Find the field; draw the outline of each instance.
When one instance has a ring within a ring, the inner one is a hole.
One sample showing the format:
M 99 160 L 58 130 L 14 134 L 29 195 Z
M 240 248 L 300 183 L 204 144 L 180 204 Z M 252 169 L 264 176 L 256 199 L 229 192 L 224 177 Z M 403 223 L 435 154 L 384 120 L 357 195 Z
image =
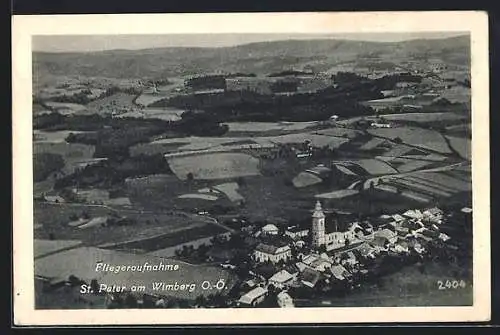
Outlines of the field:
M 162 100 L 166 98 L 166 96 L 156 94 L 144 93 L 143 92 L 136 100 L 136 104 L 144 106 L 146 106 L 146 107 L 155 102 Z
M 400 191 L 403 195 L 412 196 L 416 199 L 420 199 L 425 202 L 440 198 L 448 198 L 466 192 L 468 193 L 472 191 L 472 185 L 469 174 L 468 178 L 463 174 L 457 171 L 451 170 L 452 171 L 434 172 L 416 172 L 400 176 L 393 176 L 385 177 L 379 181 L 377 188 L 382 186 L 382 190 L 386 186 L 392 187 L 394 192 Z M 391 191 L 389 188 L 385 190 Z
M 336 164 L 346 167 L 353 172 L 359 175 L 364 175 L 368 174 L 373 176 L 397 173 L 398 171 L 385 161 L 374 159 L 362 159 L 358 160 L 348 161 L 333 162 Z
M 157 119 L 169 121 L 176 121 L 181 120 L 181 116 L 184 112 L 184 110 L 174 109 L 166 109 L 168 108 L 162 109 L 148 108 L 146 109 L 135 110 L 116 115 L 117 118 L 129 118 L 152 119 Z
M 316 195 L 316 198 L 325 199 L 338 199 L 348 197 L 356 194 L 360 192 L 356 190 L 344 189 L 346 190 L 342 190 L 334 191 L 328 193 L 324 193 Z
M 73 103 L 51 102 L 45 102 L 45 105 L 49 108 L 54 111 L 60 112 L 61 114 L 66 113 L 83 113 L 87 111 L 88 107 L 83 105 Z
M 69 134 L 87 133 L 91 133 L 93 132 L 85 131 L 74 131 L 68 130 L 54 131 L 50 131 L 34 130 L 33 133 L 33 141 L 36 142 L 44 142 L 61 143 L 65 143 L 67 138 Z
M 179 179 L 186 180 L 189 173 L 193 174 L 194 179 L 228 179 L 243 176 L 259 175 L 259 160 L 249 155 L 240 153 L 216 153 L 208 155 L 201 155 L 173 158 L 168 160 L 172 170 Z
M 275 130 L 284 131 L 292 131 L 303 130 L 317 125 L 317 122 L 313 121 L 314 122 L 231 122 L 225 123 L 229 128 L 229 132 L 260 132 L 277 131 Z
M 214 190 L 221 192 L 225 195 L 227 196 L 230 201 L 235 202 L 243 201 L 244 199 L 240 193 L 238 191 L 239 187 L 237 183 L 235 182 L 231 182 L 229 183 L 225 183 L 214 186 Z
M 96 100 L 91 102 L 87 105 L 87 109 L 89 114 L 103 114 L 122 113 L 132 111 L 140 109 L 135 106 L 133 102 L 135 95 L 120 92 L 102 99 Z
M 447 136 L 447 138 L 449 141 L 452 148 L 463 158 L 469 160 L 471 160 L 471 151 L 472 153 L 471 144 L 471 140 L 466 138 Z
M 34 224 L 43 224 L 43 228 L 35 231 L 35 238 L 48 239 L 50 234 L 54 234 L 56 239 L 73 240 L 80 240 L 86 245 L 95 245 L 121 243 L 135 239 L 145 239 L 193 228 L 207 226 L 219 230 L 201 217 L 175 212 L 155 212 L 136 210 L 128 210 L 124 209 L 116 210 L 103 206 L 76 204 L 52 204 L 35 202 L 34 209 Z M 71 215 L 81 216 L 85 211 L 91 218 L 112 216 L 116 211 L 121 216 L 137 221 L 130 225 L 116 226 L 108 225 L 104 227 L 98 226 L 86 229 L 78 229 L 68 225 Z
M 371 129 L 367 131 L 372 135 L 390 139 L 394 139 L 399 137 L 403 143 L 413 146 L 446 154 L 452 153 L 446 141 L 440 133 L 436 131 L 413 127 L 399 127 L 397 128 Z
M 66 164 L 65 169 L 66 170 L 71 172 L 75 165 L 82 161 L 93 157 L 95 151 L 95 147 L 88 145 L 76 143 L 54 142 L 33 142 L 33 154 L 45 153 L 49 153 L 58 154 L 62 156 Z
M 416 113 L 394 114 L 381 115 L 379 116 L 389 121 L 402 121 L 425 122 L 441 121 L 452 120 L 467 120 L 471 116 L 463 114 L 451 112 L 438 112 L 436 113 Z
M 321 301 L 307 301 L 296 303 L 296 307 L 315 306 L 322 302 L 324 307 L 394 307 L 399 306 L 403 307 L 416 306 L 472 306 L 473 300 L 472 279 L 464 270 L 451 265 L 439 265 L 428 262 L 424 264 L 424 272 L 420 272 L 416 266 L 408 266 L 397 272 L 384 277 L 378 285 L 372 285 L 366 284 L 346 297 L 340 298 L 326 298 Z M 463 288 L 448 290 L 439 290 L 438 281 L 445 281 L 464 280 L 467 286 Z
M 306 171 L 299 173 L 292 181 L 294 187 L 299 188 L 307 187 L 313 185 L 321 183 L 323 180 L 319 177 L 312 173 Z
M 339 147 L 343 144 L 349 141 L 347 138 L 334 137 L 332 136 L 318 135 L 311 133 L 300 133 L 298 134 L 290 134 L 272 137 L 263 137 L 260 139 L 267 139 L 273 143 L 285 144 L 290 143 L 302 143 L 307 140 L 311 141 L 311 145 L 314 147 L 321 148 L 327 146 L 334 149 Z

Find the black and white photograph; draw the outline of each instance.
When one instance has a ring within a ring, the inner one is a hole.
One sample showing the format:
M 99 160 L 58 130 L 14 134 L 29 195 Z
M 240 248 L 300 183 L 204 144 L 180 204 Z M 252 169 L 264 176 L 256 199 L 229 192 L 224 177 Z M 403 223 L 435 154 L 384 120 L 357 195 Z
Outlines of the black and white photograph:
M 478 298 L 475 248 L 489 243 L 488 222 L 477 222 L 474 166 L 473 131 L 488 132 L 473 126 L 477 105 L 473 103 L 474 78 L 471 29 L 397 31 L 281 32 L 109 33 L 87 34 L 82 26 L 82 33 L 34 34 L 30 36 L 31 112 L 22 111 L 31 124 L 32 218 L 29 235 L 15 242 L 32 247 L 32 300 L 34 311 L 85 310 L 199 310 L 305 311 L 312 307 L 321 309 L 388 307 L 473 307 Z M 486 224 L 481 233 L 488 241 L 474 240 L 479 224 Z M 482 123 L 489 112 L 482 107 Z

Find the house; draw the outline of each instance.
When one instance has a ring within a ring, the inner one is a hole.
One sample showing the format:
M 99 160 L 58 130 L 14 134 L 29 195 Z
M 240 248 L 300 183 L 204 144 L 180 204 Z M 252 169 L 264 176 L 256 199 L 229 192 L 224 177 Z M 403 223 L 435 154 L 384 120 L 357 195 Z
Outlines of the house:
M 269 280 L 269 284 L 271 284 L 279 288 L 283 288 L 290 284 L 295 278 L 292 274 L 285 270 L 281 270 L 273 275 Z
M 294 245 L 299 248 L 303 248 L 304 247 L 306 243 L 304 241 L 300 240 L 299 240 L 295 242 Z
M 338 280 L 342 281 L 346 279 L 346 278 L 350 276 L 350 273 L 341 265 L 335 265 L 331 267 L 330 270 L 333 276 L 334 277 Z
M 269 261 L 273 263 L 276 263 L 280 261 L 286 261 L 290 259 L 292 255 L 291 254 L 291 248 L 287 245 L 276 245 L 264 243 L 259 243 L 254 252 L 254 256 L 256 261 L 260 262 L 264 262 Z
M 362 257 L 369 258 L 375 258 L 375 249 L 372 247 L 367 243 L 362 243 L 361 245 L 356 248 L 356 250 Z
M 307 267 L 308 269 L 307 265 L 302 262 L 299 262 L 295 263 L 295 265 L 299 270 L 300 273 L 302 273 Z
M 417 209 L 413 210 L 409 210 L 403 213 L 403 216 L 410 218 L 417 219 L 422 219 L 424 217 L 421 211 Z
M 328 256 L 325 253 L 324 255 L 310 254 L 303 259 L 302 262 L 304 264 L 310 268 L 315 270 L 316 271 L 323 272 L 327 269 L 331 267 L 332 263 Z
M 443 233 L 440 233 L 438 237 L 440 239 L 445 242 L 451 239 L 449 236 Z
M 392 215 L 393 220 L 398 224 L 400 224 L 405 221 L 405 219 L 402 215 L 398 214 L 393 214 L 395 215 Z
M 463 207 L 461 210 L 461 212 L 466 213 L 464 214 L 468 214 L 472 213 L 473 209 L 472 211 L 472 208 L 468 207 Z
M 271 224 L 268 224 L 261 228 L 261 230 L 262 234 L 267 235 L 277 235 L 279 231 L 279 230 L 275 225 Z
M 285 308 L 290 307 L 294 307 L 293 300 L 291 296 L 285 291 L 281 291 L 277 296 L 277 302 L 280 307 Z
M 414 249 L 417 253 L 421 254 L 426 251 L 425 250 L 425 249 L 420 242 L 415 239 L 407 239 L 408 247 Z
M 383 238 L 387 240 L 389 244 L 395 243 L 397 240 L 397 234 L 391 230 L 386 228 L 375 232 L 375 237 L 379 237 Z
M 407 242 L 403 240 L 399 240 L 394 246 L 393 250 L 399 253 L 405 252 L 409 252 L 409 246 L 408 242 Z
M 284 270 L 285 270 L 289 273 L 296 279 L 300 271 L 296 264 L 290 264 L 286 266 L 285 266 Z
M 358 262 L 356 258 L 356 257 L 352 251 L 348 251 L 350 252 L 343 253 L 341 256 L 341 263 L 342 265 L 346 265 L 348 264 L 352 266 L 353 265 L 357 264 Z
M 261 287 L 256 287 L 250 291 L 243 295 L 242 295 L 238 301 L 238 304 L 244 306 L 249 306 L 253 307 L 261 303 L 265 298 L 268 292 L 269 291 L 265 288 Z
M 391 128 L 391 124 L 385 123 L 380 123 L 374 122 L 370 124 L 371 127 L 376 128 Z
M 317 271 L 314 270 L 310 268 L 305 268 L 303 272 L 301 273 L 300 278 L 301 283 L 306 286 L 310 288 L 314 288 L 321 277 L 321 274 Z
M 388 240 L 386 238 L 379 236 L 375 236 L 373 240 L 371 242 L 370 240 L 370 245 L 377 251 L 387 250 L 387 248 L 389 244 Z
M 257 279 L 253 278 L 248 280 L 247 280 L 244 282 L 243 282 L 242 286 L 246 287 L 250 289 L 251 289 L 255 288 L 258 284 Z
M 292 239 L 296 239 L 301 238 L 308 236 L 309 232 L 309 229 L 301 229 L 296 227 L 288 229 L 285 233 L 285 235 L 291 237 Z

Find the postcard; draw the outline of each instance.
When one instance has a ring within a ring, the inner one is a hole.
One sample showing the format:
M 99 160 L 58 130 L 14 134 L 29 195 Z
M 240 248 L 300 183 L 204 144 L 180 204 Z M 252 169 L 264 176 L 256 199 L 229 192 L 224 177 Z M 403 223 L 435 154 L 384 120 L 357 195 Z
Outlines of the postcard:
M 17 325 L 109 325 L 316 324 L 393 322 L 484 321 L 490 320 L 490 260 L 488 18 L 484 12 L 372 12 L 160 14 L 13 16 L 13 196 L 14 320 Z

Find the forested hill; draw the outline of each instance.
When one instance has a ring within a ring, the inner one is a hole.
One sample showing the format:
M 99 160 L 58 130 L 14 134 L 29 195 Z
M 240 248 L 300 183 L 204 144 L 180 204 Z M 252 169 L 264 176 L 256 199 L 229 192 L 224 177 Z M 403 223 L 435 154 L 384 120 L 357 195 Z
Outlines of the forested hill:
M 209 48 L 192 48 L 178 47 L 136 50 L 115 50 L 99 52 L 77 53 L 59 53 L 33 52 L 34 69 L 39 74 L 97 76 L 115 78 L 137 78 L 186 75 L 203 72 L 225 71 L 230 72 L 244 72 L 264 74 L 308 66 L 317 71 L 326 71 L 337 64 L 349 62 L 368 61 L 378 62 L 382 61 L 396 63 L 410 59 L 424 60 L 434 58 L 442 59 L 446 63 L 466 66 L 470 60 L 470 41 L 468 35 L 450 38 L 422 40 L 422 39 L 388 43 L 345 40 L 290 40 L 252 43 L 231 47 Z

